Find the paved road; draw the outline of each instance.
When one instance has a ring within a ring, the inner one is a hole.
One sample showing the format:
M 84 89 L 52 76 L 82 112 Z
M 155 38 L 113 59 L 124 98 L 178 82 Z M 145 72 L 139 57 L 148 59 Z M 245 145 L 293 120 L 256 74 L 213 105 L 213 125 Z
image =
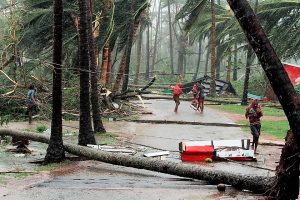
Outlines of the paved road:
M 38 178 L 39 182 L 33 181 L 29 178 L 20 182 L 16 181 L 17 187 L 13 185 L 8 185 L 7 191 L 0 193 L 5 195 L 0 198 L 6 200 L 11 199 L 15 200 L 32 199 L 54 200 L 67 199 L 77 200 L 90 199 L 143 199 L 147 200 L 158 199 L 247 199 L 258 199 L 259 197 L 250 193 L 238 191 L 230 187 L 223 193 L 218 192 L 215 186 L 210 185 L 202 181 L 187 179 L 169 175 L 130 168 L 92 161 L 82 161 L 77 163 L 72 164 L 73 170 L 68 170 L 64 173 L 54 173 Z M 148 123 L 140 124 L 129 122 L 109 122 L 104 124 L 109 132 L 117 132 L 128 138 L 130 142 L 167 150 L 173 151 L 169 159 L 179 159 L 178 148 L 178 143 L 183 140 L 237 139 L 247 138 L 250 137 L 239 128 L 206 126 L 184 125 L 150 124 Z M 208 108 L 202 114 L 195 112 L 190 108 L 188 102 L 182 102 L 177 113 L 173 113 L 174 101 L 158 100 L 145 101 L 148 110 L 152 111 L 153 115 L 144 116 L 144 119 L 160 119 L 190 121 L 233 123 L 228 119 L 223 117 L 220 113 Z M 272 172 L 267 171 L 226 162 L 227 163 L 213 163 L 207 167 L 237 172 L 238 173 L 258 174 L 271 175 Z M 262 156 L 257 163 L 249 163 L 259 166 L 265 166 L 265 157 Z M 154 150 L 148 147 L 149 152 Z

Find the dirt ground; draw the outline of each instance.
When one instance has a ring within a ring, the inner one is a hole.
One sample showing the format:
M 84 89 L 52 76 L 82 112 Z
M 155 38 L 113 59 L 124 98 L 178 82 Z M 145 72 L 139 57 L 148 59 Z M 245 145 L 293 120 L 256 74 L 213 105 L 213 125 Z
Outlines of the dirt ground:
M 1 172 L 17 171 L 24 172 L 35 172 L 26 177 L 18 177 L 18 173 L 4 176 L 0 173 L 0 199 L 52 199 L 145 199 L 250 199 L 262 199 L 263 197 L 247 191 L 240 191 L 228 186 L 225 192 L 218 192 L 215 186 L 202 181 L 173 176 L 159 173 L 113 165 L 89 160 L 83 161 L 72 161 L 50 170 L 36 172 L 37 165 L 29 162 L 43 159 L 47 145 L 32 142 L 29 147 L 34 151 L 29 156 L 3 152 L 8 146 L 0 148 L 0 166 Z M 243 132 L 240 128 L 232 127 L 220 127 L 202 126 L 139 124 L 130 122 L 119 121 L 115 122 L 104 122 L 106 129 L 118 135 L 123 146 L 134 148 L 142 153 L 160 149 L 168 150 L 172 153 L 165 159 L 172 159 L 179 160 L 178 143 L 184 140 L 195 140 L 245 138 L 250 138 L 249 134 Z M 147 101 L 146 109 L 154 114 L 142 116 L 146 119 L 164 119 L 192 121 L 221 121 L 225 123 L 232 123 L 241 115 L 234 118 L 226 113 L 207 108 L 203 114 L 192 112 L 188 107 L 188 102 L 182 102 L 178 113 L 173 113 L 173 101 Z M 261 174 L 269 176 L 275 175 L 273 170 L 277 166 L 282 146 L 259 146 L 258 162 L 241 164 L 232 162 L 214 163 L 210 167 L 223 170 L 234 171 L 238 173 Z M 63 121 L 66 141 L 77 137 L 78 128 L 78 122 Z M 24 130 L 33 129 L 38 123 L 49 124 L 49 122 L 40 122 L 30 126 L 25 122 L 9 123 L 9 128 Z M 262 135 L 261 142 L 269 142 L 283 144 L 282 140 Z M 254 167 L 266 168 L 270 170 L 260 170 Z M 43 134 L 49 134 L 48 130 Z

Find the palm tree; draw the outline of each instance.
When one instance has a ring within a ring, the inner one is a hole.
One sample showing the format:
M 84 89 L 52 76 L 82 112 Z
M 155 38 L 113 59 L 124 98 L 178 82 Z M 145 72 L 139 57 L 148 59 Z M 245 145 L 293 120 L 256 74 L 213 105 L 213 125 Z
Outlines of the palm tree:
M 169 46 L 170 50 L 170 58 L 171 64 L 170 62 L 171 67 L 170 65 L 171 69 L 171 73 L 174 74 L 174 65 L 173 50 L 173 43 L 172 28 L 171 12 L 171 7 L 170 9 L 171 5 L 170 0 L 168 0 L 167 5 L 168 3 L 167 7 L 168 5 L 168 15 L 169 23 L 168 21 L 169 31 L 169 42 L 170 40 L 169 44 L 170 48 Z
M 79 127 L 78 144 L 86 146 L 88 144 L 96 144 L 95 138 L 92 129 L 91 123 L 91 119 L 90 110 L 91 112 L 90 103 L 90 92 L 89 69 L 90 71 L 89 64 L 89 59 L 88 30 L 87 6 L 86 0 L 78 0 L 79 12 L 79 55 L 80 77 L 80 122 Z
M 251 70 L 252 58 L 253 51 L 251 46 L 248 43 L 247 51 L 247 55 L 245 71 L 244 87 L 243 91 L 243 95 L 241 104 L 243 105 L 247 105 L 248 101 L 248 91 L 249 79 Z M 255 7 L 254 6 L 255 13 L 257 13 L 258 5 L 258 0 L 256 0 Z
M 216 27 L 215 22 L 216 24 L 215 13 L 215 1 L 213 0 L 211 0 L 211 14 L 212 18 L 211 35 L 211 76 L 210 91 L 210 95 L 213 96 L 216 94 L 216 81 L 215 83 L 216 75 Z
M 99 99 L 98 81 L 97 68 L 97 63 L 96 59 L 97 59 L 95 43 L 93 34 L 92 17 L 92 4 L 91 0 L 87 0 L 87 18 L 88 34 L 89 56 L 90 60 L 91 80 L 91 96 L 92 112 L 94 131 L 97 132 L 106 132 L 106 131 L 103 125 L 100 112 Z
M 297 199 L 299 194 L 299 160 L 298 156 L 300 147 L 300 115 L 299 117 L 300 109 L 300 100 L 279 58 L 273 48 L 255 14 L 246 0 L 227 0 L 245 34 L 249 42 L 256 54 L 261 64 L 284 111 L 288 119 L 292 132 L 289 137 L 289 142 L 294 142 L 294 146 L 290 146 L 286 144 L 283 150 L 284 155 L 290 155 L 286 158 L 282 157 L 277 168 L 277 180 L 275 181 L 273 191 L 270 191 L 273 196 L 277 199 Z
M 122 90 L 126 90 L 128 85 L 128 79 L 129 69 L 131 50 L 136 32 L 139 25 L 140 17 L 142 13 L 148 6 L 148 0 L 138 0 L 133 3 L 124 0 L 115 5 L 123 11 L 121 13 L 116 20 L 116 28 L 114 32 L 114 37 L 119 39 L 118 49 L 124 49 L 122 59 L 120 64 L 113 91 L 119 90 L 122 78 L 124 75 L 123 82 L 124 80 Z M 128 10 L 133 10 L 129 13 Z
M 140 71 L 141 61 L 142 53 L 141 55 L 142 50 L 142 46 L 143 34 L 143 30 L 141 25 L 140 27 L 138 39 L 137 50 L 137 61 L 135 75 L 134 84 L 138 84 L 139 75 Z
M 53 73 L 53 86 L 52 95 L 53 99 L 52 106 L 52 112 L 51 133 L 50 140 L 49 144 L 44 161 L 45 163 L 60 162 L 64 160 L 65 158 L 62 135 L 62 72 L 61 68 L 62 60 L 62 43 L 63 21 L 63 9 L 62 0 L 55 0 L 53 7 L 54 16 L 53 41 L 53 68 L 54 66 Z

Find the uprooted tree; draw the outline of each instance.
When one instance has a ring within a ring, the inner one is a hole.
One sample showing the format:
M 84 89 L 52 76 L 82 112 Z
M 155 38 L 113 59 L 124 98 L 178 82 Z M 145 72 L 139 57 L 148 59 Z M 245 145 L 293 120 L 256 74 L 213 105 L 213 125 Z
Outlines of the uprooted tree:
M 297 199 L 299 192 L 299 160 L 300 138 L 300 100 L 294 89 L 286 72 L 283 66 L 266 35 L 255 14 L 246 0 L 227 0 L 236 17 L 245 33 L 248 40 L 259 60 L 282 107 L 288 119 L 292 132 L 289 133 L 287 137 L 288 141 L 283 149 L 283 154 L 281 157 L 279 165 L 277 168 L 277 177 L 275 185 L 272 189 L 271 194 L 275 199 Z
M 292 131 L 287 138 L 289 140 L 284 148 L 277 174 L 277 178 L 271 178 L 255 176 L 251 177 L 234 174 L 229 174 L 224 172 L 207 170 L 200 167 L 164 161 L 157 161 L 143 158 L 139 158 L 99 152 L 75 145 L 64 144 L 65 149 L 71 153 L 81 156 L 85 156 L 94 159 L 115 164 L 145 169 L 187 177 L 202 179 L 215 183 L 221 182 L 230 184 L 241 189 L 248 189 L 258 193 L 265 192 L 271 193 L 276 199 L 295 199 L 299 192 L 298 173 L 298 159 L 300 128 L 299 124 L 300 120 L 300 102 L 281 63 L 272 47 L 254 13 L 246 0 L 227 0 L 235 14 L 241 26 L 245 32 L 250 44 L 253 48 L 258 57 L 277 96 L 289 121 Z M 16 131 L 0 130 L 0 135 L 22 136 L 29 139 L 42 142 L 47 142 L 48 138 L 38 135 L 33 136 Z M 279 191 L 276 193 L 271 191 Z M 290 187 L 292 185 L 295 187 Z
M 255 176 L 247 176 L 245 175 L 216 170 L 208 167 L 203 167 L 199 165 L 194 165 L 186 164 L 179 162 L 156 159 L 146 158 L 137 156 L 133 156 L 108 152 L 105 152 L 83 146 L 76 145 L 65 142 L 64 147 L 66 151 L 72 154 L 112 164 L 125 166 L 165 173 L 179 176 L 204 180 L 214 184 L 222 183 L 229 184 L 239 189 L 245 189 L 253 191 L 257 193 L 264 193 L 268 191 L 274 181 L 275 177 Z M 39 134 L 22 132 L 14 130 L 4 129 L 0 129 L 0 136 L 8 135 L 12 136 L 16 136 L 20 138 L 26 138 L 31 140 L 40 142 L 45 143 L 49 143 L 49 137 Z

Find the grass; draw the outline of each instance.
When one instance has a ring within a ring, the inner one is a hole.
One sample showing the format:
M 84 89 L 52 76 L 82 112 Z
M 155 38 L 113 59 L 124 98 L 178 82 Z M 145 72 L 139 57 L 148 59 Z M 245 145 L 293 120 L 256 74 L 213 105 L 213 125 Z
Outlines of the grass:
M 288 130 L 290 129 L 289 124 L 287 120 L 282 120 L 276 121 L 272 120 L 262 120 L 262 126 L 261 131 L 266 134 L 273 136 L 280 139 L 284 138 Z M 209 106 L 213 108 L 214 108 L 230 113 L 240 114 L 244 116 L 246 106 L 236 105 L 216 105 L 214 106 Z M 275 108 L 267 107 L 263 107 L 262 105 L 262 108 L 264 116 L 282 117 L 285 116 L 283 110 Z M 243 118 L 237 122 L 243 124 L 248 124 L 249 122 Z M 242 130 L 246 132 L 250 132 L 250 128 L 249 127 L 242 128 Z
M 53 163 L 45 165 L 39 165 L 34 168 L 34 170 L 38 172 L 45 171 L 51 171 L 55 169 L 69 164 L 72 161 L 66 160 L 60 163 Z
M 243 115 L 245 114 L 245 110 L 247 106 L 238 105 L 230 104 L 228 105 L 213 105 L 209 106 L 226 112 L 227 112 L 239 114 Z M 285 116 L 283 110 L 275 108 L 267 107 L 262 106 L 262 109 L 264 116 L 270 116 L 281 117 Z
M 289 130 L 290 129 L 289 124 L 287 120 L 282 120 L 278 121 L 262 121 L 262 127 L 261 131 L 268 134 L 276 137 L 281 139 L 285 137 L 288 129 Z
M 97 144 L 104 145 L 111 145 L 116 144 L 119 140 L 118 141 L 118 136 L 117 134 L 106 132 L 108 133 L 96 134 L 96 138 Z
M 264 120 L 260 123 L 262 124 L 261 128 L 261 132 L 262 132 L 265 134 L 273 136 L 279 139 L 283 139 L 286 135 L 288 129 L 289 130 L 290 129 L 289 124 L 287 120 L 273 121 L 268 121 Z M 250 128 L 248 127 L 244 127 L 241 129 L 245 132 L 249 132 L 250 134 Z M 244 124 L 246 124 L 246 122 L 244 119 L 243 121 L 239 121 L 239 123 Z
M 47 125 L 43 124 L 39 124 L 38 126 L 37 124 L 36 130 L 38 133 L 42 133 L 48 129 Z

